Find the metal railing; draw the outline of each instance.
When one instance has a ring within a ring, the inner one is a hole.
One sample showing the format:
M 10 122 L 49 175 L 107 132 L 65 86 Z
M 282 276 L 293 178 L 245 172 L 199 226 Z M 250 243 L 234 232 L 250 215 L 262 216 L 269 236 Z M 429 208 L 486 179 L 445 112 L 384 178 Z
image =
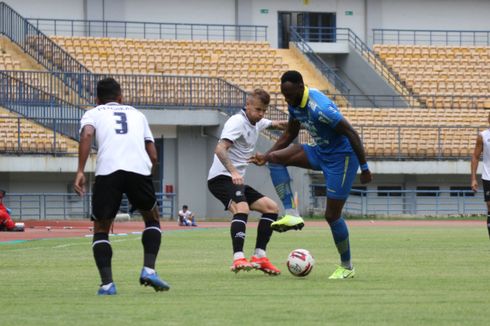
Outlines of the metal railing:
M 7 5 L 3 1 L 0 5 L 0 33 L 5 35 L 18 45 L 26 52 L 48 69 L 52 73 L 62 71 L 61 75 L 53 75 L 69 87 L 81 98 L 80 103 L 71 102 L 76 105 L 84 105 L 94 102 L 96 83 L 99 79 L 108 75 L 104 74 L 93 74 L 37 28 Z M 171 97 L 176 107 L 181 107 L 190 101 L 191 106 L 195 104 L 200 107 L 210 107 L 209 102 L 214 101 L 216 93 L 220 95 L 217 99 L 221 100 L 228 95 L 227 103 L 221 101 L 217 105 L 222 106 L 231 102 L 229 89 L 236 94 L 243 91 L 221 79 L 202 79 L 203 77 L 188 77 L 172 76 L 176 81 L 170 85 L 166 85 L 161 78 L 166 78 L 160 75 L 119 75 L 120 83 L 133 93 L 124 93 L 126 99 L 130 98 L 133 104 L 137 106 L 150 106 L 159 105 L 154 100 L 153 94 L 162 94 L 162 99 Z M 204 103 L 196 103 L 193 98 L 203 99 L 203 94 L 209 90 L 208 97 Z M 201 78 L 199 84 L 189 82 L 190 78 Z M 215 85 L 206 89 L 202 84 L 206 83 Z M 172 96 L 168 96 L 167 92 L 172 92 Z
M 20 74 L 25 76 L 23 72 L 0 71 L 0 106 L 4 107 L 21 115 L 26 117 L 47 128 L 52 129 L 54 135 L 58 132 L 73 139 L 79 140 L 78 127 L 79 121 L 85 111 L 78 106 L 73 105 L 54 96 L 52 89 L 48 89 L 48 93 L 34 86 L 28 85 L 24 78 L 16 78 Z M 18 139 L 16 150 L 22 150 L 20 135 L 21 118 L 17 118 L 19 128 Z M 53 142 L 53 147 L 55 153 L 56 151 L 56 142 Z
M 0 3 L 0 34 L 7 37 L 24 51 L 48 70 L 52 72 L 59 71 L 61 72 L 90 73 L 90 71 L 67 52 L 54 42 L 37 28 L 6 4 L 3 2 Z M 88 87 L 88 85 L 81 84 L 79 79 L 74 81 L 69 79 L 70 75 L 66 75 L 67 78 L 62 81 L 78 92 Z
M 78 72 L 91 72 L 38 29 L 5 3 L 1 1 L 0 6 L 0 33 L 6 36 L 28 54 L 49 70 L 52 71 Z
M 212 41 L 267 41 L 267 26 L 263 25 L 241 25 L 219 24 L 171 23 L 129 21 L 91 20 L 55 19 L 36 18 L 27 18 L 27 20 L 40 30 L 49 35 L 103 37 L 110 37 L 146 39 L 201 40 Z
M 348 94 L 350 91 L 347 85 L 337 74 L 321 57 L 317 55 L 304 39 L 299 31 L 297 26 L 292 26 L 290 29 L 292 42 L 294 42 L 297 47 L 316 67 L 330 82 L 337 90 L 344 94 Z
M 386 79 L 389 84 L 393 85 L 396 91 L 400 93 L 411 106 L 420 106 L 419 98 L 412 91 L 394 70 L 390 67 L 363 41 L 349 28 L 307 27 L 296 26 L 291 28 L 294 29 L 296 34 L 306 42 L 348 42 L 380 75 Z M 341 93 L 348 94 L 346 93 L 341 91 Z
M 78 148 L 73 144 L 69 144 L 66 139 L 60 137 L 58 133 L 67 136 L 74 140 L 78 140 L 79 136 L 78 131 L 80 119 L 67 119 L 45 118 L 39 117 L 35 119 L 37 123 L 49 129 L 40 129 L 32 125 L 32 119 L 21 117 L 3 116 L 0 112 L 0 153 L 25 154 L 51 154 L 56 156 L 63 155 L 73 155 L 78 154 Z
M 91 205 L 92 197 L 91 193 L 86 194 L 84 197 L 80 197 L 74 193 L 9 193 L 4 200 L 4 204 L 12 210 L 12 218 L 23 221 L 26 220 L 39 220 L 60 219 L 64 220 L 73 219 L 90 218 L 92 211 Z M 175 215 L 175 193 L 156 193 L 159 211 L 162 218 L 174 219 Z M 120 211 L 125 213 L 128 212 L 128 201 L 125 196 L 121 202 Z
M 465 46 L 490 46 L 490 31 L 486 30 L 419 30 L 397 29 L 373 29 L 373 44 L 387 44 L 410 45 Z
M 477 215 L 486 214 L 486 206 L 483 199 L 483 193 L 479 192 L 475 193 L 470 190 L 362 190 L 352 189 L 349 197 L 344 207 L 344 212 L 348 214 L 366 216 L 426 216 Z M 311 213 L 319 214 L 323 214 L 326 204 L 326 198 L 324 194 L 325 185 L 312 184 L 310 189 L 311 191 L 311 200 L 309 209 Z
M 246 92 L 238 87 L 220 78 L 196 76 L 148 75 L 116 74 L 104 74 L 61 72 L 20 71 L 13 71 L 0 71 L 0 78 L 5 79 L 5 83 L 13 83 L 16 87 L 9 87 L 1 91 L 2 97 L 11 99 L 22 103 L 24 94 L 31 103 L 35 100 L 35 96 L 31 99 L 31 93 L 40 94 L 39 99 L 50 96 L 49 101 L 56 103 L 61 102 L 71 104 L 76 107 L 92 107 L 95 103 L 95 95 L 97 82 L 101 79 L 108 77 L 114 77 L 121 85 L 125 104 L 131 105 L 138 108 L 184 108 L 188 109 L 197 108 L 209 108 L 234 109 L 244 107 Z M 67 81 L 68 85 L 73 82 L 74 86 L 70 89 L 56 80 Z M 85 87 L 77 87 L 75 85 L 85 85 Z M 74 89 L 78 91 L 69 92 Z M 55 117 L 63 117 L 59 115 Z

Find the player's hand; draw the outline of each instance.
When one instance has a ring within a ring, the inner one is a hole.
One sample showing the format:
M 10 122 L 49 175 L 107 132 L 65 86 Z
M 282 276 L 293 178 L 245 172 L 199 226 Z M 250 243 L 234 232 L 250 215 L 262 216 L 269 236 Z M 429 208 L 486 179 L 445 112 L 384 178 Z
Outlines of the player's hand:
M 74 189 L 76 193 L 80 196 L 83 196 L 85 192 L 85 176 L 83 172 L 77 172 L 76 177 L 74 183 Z
M 477 192 L 478 190 L 478 184 L 477 180 L 472 180 L 471 184 L 471 188 L 473 192 Z
M 361 184 L 366 184 L 372 181 L 372 175 L 370 171 L 369 170 L 365 170 L 361 172 L 360 179 Z
M 261 152 L 257 152 L 250 158 L 248 160 L 249 163 L 252 163 L 259 166 L 263 166 L 266 162 L 265 155 L 260 153 Z
M 242 185 L 244 184 L 244 180 L 242 176 L 237 172 L 232 172 L 231 175 L 233 184 L 238 185 Z

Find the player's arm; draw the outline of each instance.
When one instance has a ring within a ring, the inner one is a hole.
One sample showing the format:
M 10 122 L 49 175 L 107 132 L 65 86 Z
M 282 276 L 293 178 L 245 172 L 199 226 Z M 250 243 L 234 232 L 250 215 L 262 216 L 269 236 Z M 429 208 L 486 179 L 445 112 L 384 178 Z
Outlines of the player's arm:
M 258 152 L 253 155 L 247 162 L 253 163 L 260 166 L 266 164 L 270 159 L 270 154 L 271 152 L 285 148 L 291 144 L 298 135 L 301 127 L 301 125 L 299 121 L 295 119 L 290 119 L 288 122 L 285 130 L 276 142 L 267 152 L 263 154 Z
M 154 143 L 155 142 L 150 141 L 145 141 L 145 149 L 154 167 L 157 163 L 158 158 L 157 151 L 156 147 Z
M 476 175 L 480 157 L 483 151 L 483 139 L 481 135 L 478 135 L 477 138 L 471 162 L 471 188 L 475 193 L 478 189 L 478 183 Z
M 95 128 L 91 125 L 85 125 L 82 130 L 80 137 L 78 156 L 78 166 L 76 176 L 74 183 L 74 189 L 77 194 L 81 196 L 85 193 L 85 180 L 84 171 L 86 163 L 90 153 L 91 146 L 95 132 Z
M 356 131 L 345 118 L 342 118 L 337 124 L 334 129 L 338 133 L 343 135 L 347 137 L 358 159 L 361 169 L 360 181 L 363 184 L 369 183 L 372 179 L 372 176 L 367 164 L 366 157 L 363 145 L 361 139 Z
M 274 121 L 274 119 L 271 124 L 267 129 L 282 130 L 286 130 L 289 122 L 288 120 L 278 120 Z
M 232 163 L 229 157 L 228 153 L 229 149 L 233 144 L 230 140 L 226 139 L 220 139 L 215 149 L 215 153 L 223 165 L 230 173 L 232 178 L 232 182 L 235 184 L 240 185 L 244 183 L 243 177 L 240 174 Z

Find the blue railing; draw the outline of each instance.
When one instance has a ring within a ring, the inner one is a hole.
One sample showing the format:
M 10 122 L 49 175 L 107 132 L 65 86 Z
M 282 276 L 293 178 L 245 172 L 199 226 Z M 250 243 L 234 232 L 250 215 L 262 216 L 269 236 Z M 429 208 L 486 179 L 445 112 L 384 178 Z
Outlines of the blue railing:
M 352 189 L 349 197 L 344 207 L 344 212 L 348 214 L 366 216 L 408 216 L 412 215 L 425 216 L 443 216 L 479 215 L 486 214 L 486 206 L 483 199 L 483 193 L 479 192 L 475 193 L 470 190 L 364 190 Z M 311 193 L 310 212 L 317 214 L 324 214 L 326 202 L 325 191 L 325 185 L 313 184 L 310 188 Z
M 86 105 L 94 102 L 96 82 L 107 75 L 93 74 L 45 35 L 37 28 L 4 3 L 0 3 L 0 32 L 8 37 L 30 55 L 52 72 L 64 72 L 60 75 L 52 75 L 58 78 L 70 88 L 81 98 L 80 102 L 70 102 L 76 105 Z M 149 76 L 119 75 L 122 86 L 127 88 L 131 93 L 126 92 L 125 97 L 131 99 L 131 104 L 138 106 L 150 106 L 159 105 L 160 101 L 155 102 L 154 94 L 161 94 L 160 100 L 167 103 L 166 97 L 171 97 L 171 101 L 179 108 L 190 103 L 199 107 L 208 107 L 217 102 L 220 107 L 228 105 L 233 101 L 234 94 L 243 93 L 239 88 L 235 87 L 220 79 L 201 79 L 198 84 L 189 81 L 191 77 L 184 77 L 174 76 L 175 81 L 169 85 L 163 83 L 165 77 L 156 75 Z M 205 96 L 200 88 L 205 83 L 209 84 L 203 87 L 209 91 Z M 218 101 L 214 101 L 217 93 L 219 94 Z M 199 103 L 195 99 L 204 100 Z
M 76 36 L 109 37 L 156 39 L 160 39 L 222 41 L 267 41 L 267 26 L 259 25 L 206 24 L 171 23 L 151 22 L 125 21 L 90 20 L 28 18 L 27 20 L 37 28 L 49 35 Z
M 486 30 L 419 30 L 397 29 L 373 29 L 373 44 L 387 44 L 410 45 L 418 45 L 471 46 L 490 46 L 490 31 Z
M 38 29 L 10 7 L 3 2 L 0 2 L 0 34 L 7 37 L 29 55 L 42 65 L 52 72 L 58 71 L 63 72 L 90 73 L 89 70 Z M 62 81 L 78 92 L 88 87 L 77 81 L 72 81 L 67 78 Z
M 55 136 L 57 131 L 64 135 L 77 140 L 79 139 L 78 129 L 79 121 L 85 111 L 79 107 L 55 97 L 52 89 L 48 89 L 48 92 L 41 90 L 38 85 L 34 86 L 29 85 L 24 78 L 16 78 L 19 72 L 4 71 L 0 71 L 0 105 L 23 116 L 24 116 L 47 128 L 52 129 Z M 16 150 L 22 150 L 20 139 L 20 129 L 19 132 L 19 139 Z M 53 142 L 53 149 L 56 153 L 56 142 Z M 27 73 L 21 72 L 21 76 L 25 77 Z M 19 129 L 20 127 L 20 117 L 18 121 Z
M 10 7 L 3 2 L 0 2 L 0 33 L 6 36 L 28 54 L 49 70 L 52 71 L 77 72 L 91 72 L 38 29 Z
M 339 42 L 344 41 L 349 43 L 370 65 L 394 87 L 396 91 L 402 95 L 407 103 L 412 106 L 420 106 L 419 98 L 412 91 L 394 70 L 390 67 L 363 41 L 349 28 L 309 27 L 296 26 L 291 28 L 296 32 L 292 35 L 298 35 L 305 42 Z M 350 93 L 341 91 L 340 93 L 348 94 Z M 345 99 L 349 99 L 347 95 Z
M 297 47 L 316 67 L 330 82 L 339 92 L 347 95 L 350 91 L 347 85 L 336 73 L 320 56 L 318 56 L 298 32 L 296 26 L 292 26 L 290 30 L 291 32 L 291 39 Z
M 12 210 L 12 218 L 23 221 L 28 220 L 39 220 L 60 219 L 64 220 L 73 219 L 89 218 L 91 215 L 91 206 L 92 194 L 88 193 L 84 197 L 80 197 L 73 193 L 8 193 L 4 200 L 4 204 Z M 175 218 L 175 193 L 156 193 L 158 205 L 161 217 L 171 219 Z M 120 212 L 128 212 L 128 201 L 125 197 L 121 203 Z
M 31 94 L 42 94 L 47 93 L 50 97 L 49 101 L 54 101 L 59 97 L 66 102 L 78 107 L 92 107 L 95 103 L 95 97 L 96 85 L 99 80 L 110 76 L 115 78 L 121 85 L 125 104 L 131 105 L 138 108 L 159 109 L 184 108 L 188 109 L 199 108 L 210 108 L 226 110 L 235 110 L 244 106 L 245 102 L 246 92 L 234 85 L 220 78 L 195 76 L 145 75 L 75 73 L 27 71 L 0 71 L 0 77 L 9 78 L 16 82 L 16 87 L 7 88 L 0 93 L 5 98 L 10 98 L 21 103 L 25 101 L 23 95 L 27 96 L 31 103 Z M 68 88 L 56 80 L 65 80 L 78 85 L 85 85 L 85 87 L 78 87 Z M 24 92 L 24 87 L 32 91 Z M 55 117 L 61 118 L 65 116 L 57 115 Z M 72 89 L 78 89 L 77 93 Z

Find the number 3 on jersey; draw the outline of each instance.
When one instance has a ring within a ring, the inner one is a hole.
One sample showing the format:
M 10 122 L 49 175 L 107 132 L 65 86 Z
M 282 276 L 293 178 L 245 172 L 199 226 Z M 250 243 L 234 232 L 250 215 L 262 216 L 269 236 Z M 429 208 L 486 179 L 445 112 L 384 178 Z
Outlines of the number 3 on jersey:
M 114 112 L 113 115 L 119 118 L 115 121 L 117 125 L 118 124 L 121 125 L 120 128 L 115 129 L 117 135 L 118 134 L 125 134 L 128 132 L 127 117 L 125 113 L 121 112 Z

